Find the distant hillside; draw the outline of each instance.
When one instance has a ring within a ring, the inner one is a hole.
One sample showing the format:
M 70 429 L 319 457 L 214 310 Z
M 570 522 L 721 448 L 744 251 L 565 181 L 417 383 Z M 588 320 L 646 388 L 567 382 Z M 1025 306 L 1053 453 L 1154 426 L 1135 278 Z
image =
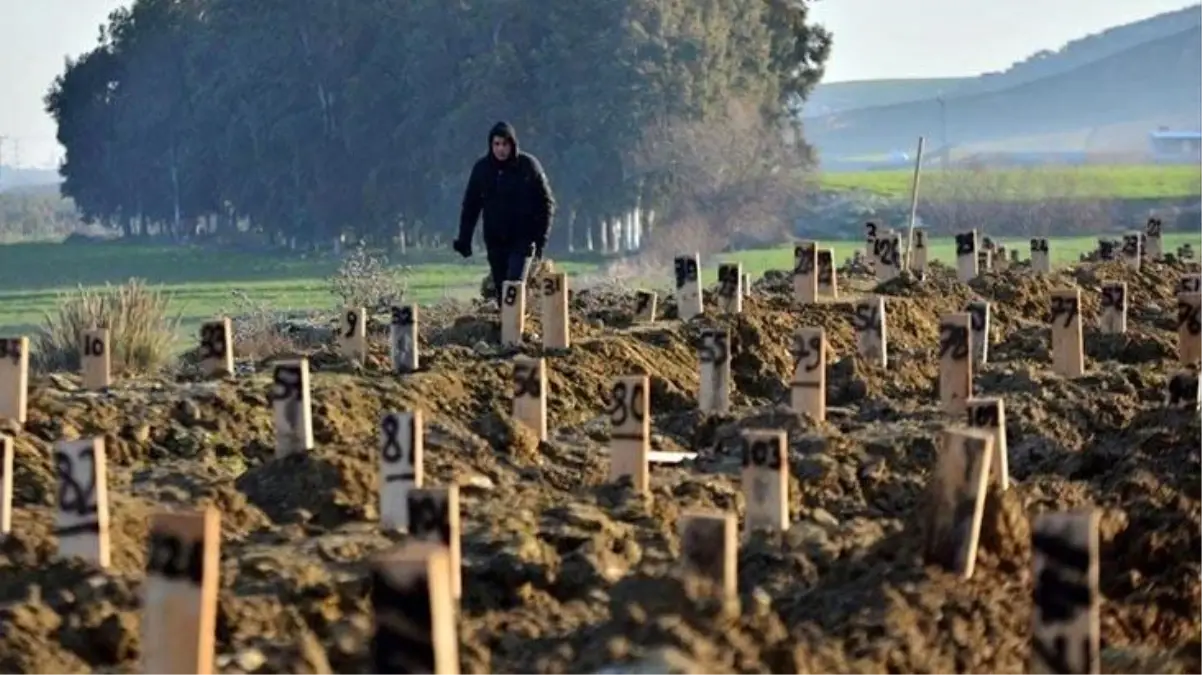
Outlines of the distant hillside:
M 1068 71 L 999 90 L 946 98 L 943 108 L 933 99 L 847 111 L 806 120 L 806 136 L 825 159 L 909 149 L 920 134 L 938 146 L 946 122 L 946 137 L 952 146 L 1005 139 L 1090 130 L 1124 124 L 1144 125 L 1149 132 L 1160 124 L 1175 125 L 1202 118 L 1202 27 L 1194 27 L 1138 45 Z
M 52 186 L 61 183 L 61 178 L 55 170 L 21 168 L 6 166 L 0 166 L 0 192 L 22 187 Z
M 1115 27 L 1069 42 L 1059 49 L 1040 51 L 1011 66 L 1003 72 L 987 73 L 977 77 L 898 80 L 871 80 L 825 83 L 818 85 L 807 103 L 803 116 L 809 118 L 861 108 L 876 107 L 935 98 L 941 92 L 947 98 L 995 91 L 1069 72 L 1095 61 L 1107 58 L 1142 44 L 1171 36 L 1202 25 L 1202 5 L 1193 5 L 1182 9 L 1157 15 L 1147 19 Z M 838 51 L 838 38 L 836 34 L 834 50 Z

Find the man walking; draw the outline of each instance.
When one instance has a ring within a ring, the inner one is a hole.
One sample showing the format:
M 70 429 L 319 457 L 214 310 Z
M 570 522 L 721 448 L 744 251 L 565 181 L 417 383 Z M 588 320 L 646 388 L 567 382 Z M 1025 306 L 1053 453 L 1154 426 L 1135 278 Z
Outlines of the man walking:
M 453 249 L 466 258 L 472 255 L 471 241 L 478 217 L 483 212 L 483 234 L 495 295 L 499 301 L 503 282 L 524 280 L 532 258 L 541 258 L 546 244 L 555 204 L 546 176 L 539 162 L 534 156 L 519 151 L 515 130 L 507 122 L 497 122 L 489 132 L 490 151 L 473 166 L 463 198 L 458 238 L 452 244 Z

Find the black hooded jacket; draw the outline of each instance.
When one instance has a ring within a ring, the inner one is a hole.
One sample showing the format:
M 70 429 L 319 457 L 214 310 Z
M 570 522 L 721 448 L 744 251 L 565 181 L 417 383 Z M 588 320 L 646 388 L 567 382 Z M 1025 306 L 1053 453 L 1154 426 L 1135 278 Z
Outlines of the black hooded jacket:
M 541 250 L 546 244 L 555 204 L 546 176 L 538 160 L 532 155 L 519 152 L 515 131 L 507 122 L 498 122 L 489 132 L 489 152 L 474 164 L 463 198 L 459 232 L 459 241 L 470 241 L 479 215 L 483 212 L 483 234 L 486 247 L 491 250 L 526 247 L 532 245 Z M 499 136 L 510 139 L 513 150 L 505 162 L 497 161 L 491 150 L 492 139 Z

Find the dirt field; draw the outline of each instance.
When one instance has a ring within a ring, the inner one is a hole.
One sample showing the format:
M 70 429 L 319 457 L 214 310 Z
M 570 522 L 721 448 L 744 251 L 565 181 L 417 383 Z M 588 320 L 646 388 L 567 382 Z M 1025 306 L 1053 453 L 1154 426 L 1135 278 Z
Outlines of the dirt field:
M 216 656 L 221 672 L 370 672 L 366 557 L 405 538 L 377 531 L 376 429 L 382 410 L 418 407 L 426 411 L 426 485 L 458 483 L 462 492 L 464 594 L 458 626 L 463 672 L 679 672 L 1025 672 L 1032 611 L 1028 514 L 1095 504 L 1101 515 L 1102 664 L 1105 672 L 1200 672 L 1200 414 L 1164 407 L 1165 379 L 1177 370 L 1173 287 L 1186 268 L 1150 265 L 1138 273 L 1108 262 L 1036 278 L 1015 270 L 961 284 L 942 266 L 924 283 L 900 280 L 886 284 L 890 370 L 869 367 L 855 357 L 848 301 L 792 310 L 783 275 L 759 280 L 741 315 L 725 321 L 735 335 L 733 414 L 716 418 L 696 412 L 698 327 L 671 319 L 632 329 L 633 295 L 574 294 L 571 353 L 549 357 L 551 441 L 539 446 L 509 422 L 510 360 L 486 345 L 498 333 L 495 311 L 456 315 L 436 307 L 422 309 L 423 372 L 401 378 L 387 374 L 386 317 L 371 327 L 373 359 L 361 373 L 323 347 L 311 352 L 315 452 L 274 461 L 267 364 L 218 385 L 182 375 L 160 381 L 122 380 L 107 395 L 81 392 L 73 373 L 35 377 L 30 386 L 30 419 L 16 436 L 14 533 L 0 544 L 0 672 L 136 672 L 147 517 L 153 510 L 211 504 L 221 509 L 223 531 Z M 975 574 L 967 582 L 921 562 L 919 517 L 938 432 L 949 420 L 937 405 L 937 321 L 976 295 L 993 301 L 991 360 L 975 378 L 979 393 L 1005 398 L 1012 489 L 990 495 Z M 789 430 L 792 527 L 783 535 L 757 535 L 739 554 L 740 613 L 710 598 L 696 579 L 677 573 L 677 515 L 701 507 L 742 511 L 736 431 L 749 426 Z M 114 564 L 104 573 L 78 561 L 57 561 L 51 527 L 57 491 L 49 445 L 58 439 L 104 435 L 108 453 Z M 700 452 L 697 462 L 652 468 L 652 500 L 607 483 L 605 395 L 612 377 L 642 372 L 652 375 L 653 449 Z M 824 326 L 833 349 L 828 366 L 828 422 L 815 425 L 787 412 L 790 334 L 800 326 Z M 1051 374 L 1046 312 L 1052 287 L 1082 287 L 1088 374 L 1072 382 Z M 1103 278 L 1129 282 L 1129 330 L 1124 336 L 1097 335 L 1098 289 Z M 870 289 L 870 281 L 843 276 L 844 297 Z M 538 333 L 537 311 L 527 330 Z

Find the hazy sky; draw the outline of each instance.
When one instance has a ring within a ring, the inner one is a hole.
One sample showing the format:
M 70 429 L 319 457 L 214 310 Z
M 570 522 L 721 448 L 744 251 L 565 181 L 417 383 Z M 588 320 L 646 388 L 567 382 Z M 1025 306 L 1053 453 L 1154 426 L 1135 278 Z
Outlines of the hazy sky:
M 1001 69 L 1039 49 L 1058 48 L 1070 40 L 1099 30 L 1189 5 L 1197 0 L 817 0 L 813 15 L 835 33 L 836 44 L 827 71 L 827 81 L 879 78 L 957 76 Z M 64 55 L 78 55 L 94 46 L 98 27 L 121 0 L 0 0 L 0 135 L 10 138 L 0 144 L 5 164 L 12 164 L 16 150 L 22 166 L 53 166 L 61 150 L 54 139 L 55 127 L 42 108 L 42 98 L 52 78 L 62 70 Z

